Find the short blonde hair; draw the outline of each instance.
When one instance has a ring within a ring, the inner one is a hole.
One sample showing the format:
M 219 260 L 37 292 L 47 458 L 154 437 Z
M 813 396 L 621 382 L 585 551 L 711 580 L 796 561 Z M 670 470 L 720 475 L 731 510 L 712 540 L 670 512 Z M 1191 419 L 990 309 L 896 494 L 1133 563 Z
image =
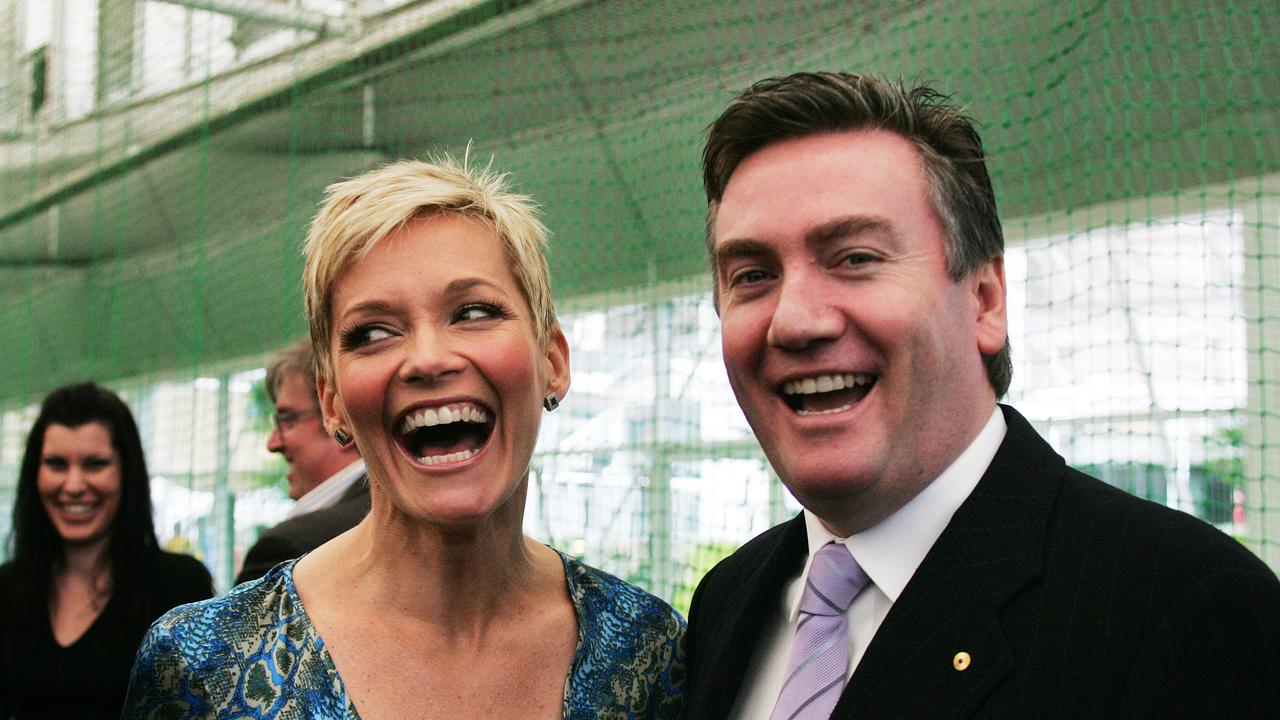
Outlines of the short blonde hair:
M 428 161 L 400 161 L 328 186 L 325 201 L 312 222 L 304 244 L 304 303 L 318 369 L 326 379 L 332 379 L 332 360 L 329 350 L 334 285 L 343 271 L 353 262 L 361 260 L 376 244 L 414 218 L 439 212 L 482 220 L 493 228 L 503 246 L 505 257 L 532 312 L 538 342 L 545 344 L 558 324 L 551 296 L 549 273 L 544 253 L 548 233 L 538 217 L 539 210 L 530 197 L 509 191 L 507 175 L 487 168 L 475 169 L 444 154 Z

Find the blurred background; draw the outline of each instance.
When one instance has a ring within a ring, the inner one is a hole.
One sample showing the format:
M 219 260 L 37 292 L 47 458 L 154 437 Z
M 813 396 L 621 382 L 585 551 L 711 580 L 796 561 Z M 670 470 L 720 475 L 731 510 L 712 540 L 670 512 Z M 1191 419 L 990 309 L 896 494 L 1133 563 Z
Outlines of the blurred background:
M 300 241 L 328 183 L 395 159 L 448 151 L 489 159 L 545 207 L 555 296 L 572 350 L 573 388 L 559 412 L 547 415 L 532 467 L 527 531 L 686 608 L 693 586 L 716 559 L 799 508 L 771 471 L 733 398 L 724 372 L 703 247 L 704 201 L 697 164 L 705 127 L 735 94 L 756 79 L 809 68 L 863 72 L 935 84 L 980 120 L 1006 233 L 1015 375 L 1009 398 L 1072 464 L 1124 489 L 1210 521 L 1280 569 L 1280 72 L 1280 5 L 1270 1 L 934 0 L 845 2 L 554 0 L 0 0 L 0 534 L 5 535 L 22 448 L 40 398 L 57 385 L 90 378 L 121 392 L 141 423 L 162 544 L 201 557 L 225 591 L 248 545 L 288 511 L 283 461 L 265 450 L 272 408 L 261 385 L 271 353 L 303 335 Z

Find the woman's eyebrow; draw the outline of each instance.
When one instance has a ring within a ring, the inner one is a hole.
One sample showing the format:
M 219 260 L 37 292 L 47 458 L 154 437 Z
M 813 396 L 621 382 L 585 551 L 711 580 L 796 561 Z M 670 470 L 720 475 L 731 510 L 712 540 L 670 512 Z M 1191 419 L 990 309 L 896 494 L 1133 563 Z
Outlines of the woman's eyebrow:
M 445 295 L 455 295 L 462 294 L 475 288 L 481 286 L 494 289 L 501 289 L 498 285 L 486 278 L 478 276 L 459 278 L 451 281 L 445 286 Z
M 390 303 L 386 301 L 378 299 L 370 299 L 361 301 L 342 309 L 338 317 L 340 318 L 359 313 L 372 313 L 374 314 L 390 312 L 394 310 L 394 306 Z

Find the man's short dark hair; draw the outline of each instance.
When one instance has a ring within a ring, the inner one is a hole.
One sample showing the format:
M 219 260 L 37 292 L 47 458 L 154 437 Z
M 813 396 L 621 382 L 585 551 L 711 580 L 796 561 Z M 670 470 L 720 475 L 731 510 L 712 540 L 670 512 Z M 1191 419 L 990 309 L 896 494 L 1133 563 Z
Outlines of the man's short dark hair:
M 759 81 L 738 96 L 710 126 L 703 157 L 704 183 L 708 199 L 707 242 L 710 251 L 718 207 L 732 174 L 743 160 L 764 147 L 783 140 L 851 130 L 882 130 L 895 133 L 912 142 L 921 158 L 932 204 L 944 228 L 947 272 L 957 282 L 990 260 L 1003 255 L 1003 236 L 980 136 L 971 120 L 946 96 L 925 85 L 914 88 L 868 76 L 842 73 L 804 73 Z M 983 357 L 989 380 L 999 398 L 1008 390 L 1012 373 L 1010 347 L 1007 339 L 1001 351 Z
M 292 376 L 301 375 L 309 388 L 311 396 L 318 408 L 319 404 L 316 383 L 316 368 L 314 355 L 310 341 L 303 339 L 293 343 L 274 358 L 267 367 L 265 381 L 266 390 L 273 404 L 277 403 L 277 396 L 282 385 Z

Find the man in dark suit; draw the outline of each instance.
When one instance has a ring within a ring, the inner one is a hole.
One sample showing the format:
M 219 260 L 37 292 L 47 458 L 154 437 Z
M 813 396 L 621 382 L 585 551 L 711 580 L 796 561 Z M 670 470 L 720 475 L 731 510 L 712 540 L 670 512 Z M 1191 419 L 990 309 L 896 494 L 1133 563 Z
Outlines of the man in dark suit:
M 295 343 L 279 355 L 268 367 L 265 381 L 268 393 L 275 407 L 274 428 L 268 439 L 267 449 L 282 455 L 288 463 L 289 496 L 296 501 L 285 521 L 264 532 L 246 554 L 237 584 L 259 578 L 278 563 L 301 556 L 357 524 L 369 512 L 370 500 L 364 465 L 354 444 L 347 438 L 335 439 L 324 431 L 316 388 L 314 358 L 309 342 L 303 339 Z
M 805 73 L 758 83 L 738 97 L 711 126 L 704 154 L 704 177 L 709 200 L 708 237 L 726 366 L 734 392 L 774 469 L 805 509 L 800 517 L 764 532 L 715 567 L 702 581 L 691 603 L 688 718 L 923 718 L 1280 717 L 1280 585 L 1272 571 L 1232 539 L 1190 516 L 1132 497 L 1070 468 L 1013 408 L 996 404 L 1010 383 L 1002 235 L 979 135 L 957 108 L 928 88 L 909 89 L 863 76 Z

